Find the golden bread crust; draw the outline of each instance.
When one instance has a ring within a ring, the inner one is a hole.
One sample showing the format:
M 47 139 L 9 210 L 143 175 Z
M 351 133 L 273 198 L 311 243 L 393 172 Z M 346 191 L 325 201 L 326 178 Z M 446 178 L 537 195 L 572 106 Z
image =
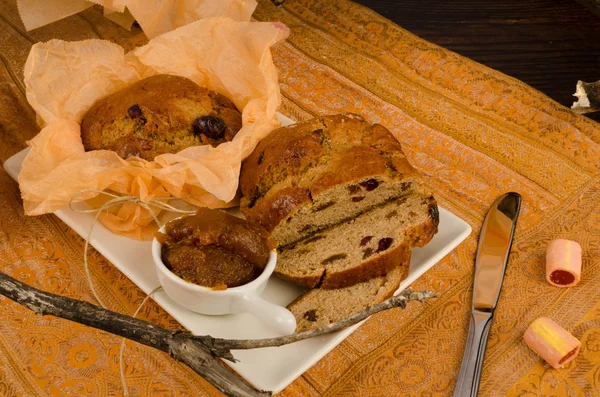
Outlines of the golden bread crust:
M 279 199 L 270 194 L 271 189 L 284 181 L 300 190 L 310 192 L 304 201 L 295 200 L 296 206 L 310 203 L 311 198 L 335 186 L 369 177 L 382 176 L 392 179 L 404 179 L 418 174 L 406 159 L 396 138 L 384 127 L 378 124 L 372 125 L 356 114 L 343 114 L 322 117 L 275 130 L 259 143 L 251 155 L 243 162 L 240 175 L 240 185 L 243 196 L 240 207 L 246 217 L 263 225 L 270 232 L 286 218 L 294 213 L 293 208 L 287 207 L 285 214 L 277 209 Z M 288 195 L 288 190 L 282 191 L 282 195 Z M 252 210 L 257 204 L 261 210 Z M 277 216 L 272 215 L 272 211 L 276 212 Z

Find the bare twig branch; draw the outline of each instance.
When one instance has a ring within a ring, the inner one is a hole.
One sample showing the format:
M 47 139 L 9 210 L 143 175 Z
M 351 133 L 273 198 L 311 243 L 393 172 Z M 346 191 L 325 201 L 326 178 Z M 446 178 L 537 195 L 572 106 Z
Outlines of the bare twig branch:
M 229 396 L 245 396 L 249 397 L 270 396 L 270 392 L 257 390 L 232 371 L 220 360 L 199 340 L 194 339 L 193 335 L 181 332 L 175 333 L 147 322 L 104 309 L 86 302 L 56 295 L 33 288 L 0 272 L 0 294 L 7 297 L 39 314 L 59 317 L 109 332 L 166 352 L 179 361 L 187 365 L 222 392 Z M 222 357 L 233 359 L 232 353 L 226 354 Z
M 416 300 L 422 302 L 426 299 L 437 297 L 436 295 L 428 291 L 414 292 L 410 289 L 406 289 L 398 295 L 378 304 L 371 306 L 366 309 L 343 320 L 313 329 L 289 335 L 274 338 L 253 340 L 231 340 L 215 338 L 208 336 L 196 336 L 217 355 L 234 350 L 250 349 L 268 347 L 281 346 L 287 344 L 337 331 L 355 324 L 378 312 L 397 307 L 405 308 L 408 302 Z
M 218 357 L 235 362 L 231 350 L 250 349 L 283 345 L 333 332 L 355 324 L 380 311 L 398 307 L 405 308 L 407 303 L 416 300 L 421 301 L 437 296 L 429 291 L 413 292 L 408 289 L 384 302 L 371 306 L 363 311 L 338 322 L 314 329 L 276 338 L 253 340 L 231 340 L 215 338 L 208 336 L 197 336 L 181 331 L 173 332 L 145 321 L 110 311 L 86 302 L 45 292 L 31 287 L 0 272 L 0 294 L 7 297 L 39 314 L 51 315 L 73 321 L 112 333 L 163 351 L 167 353 L 177 360 L 187 365 L 228 396 L 245 397 L 270 396 L 271 392 L 257 390 L 227 367 Z

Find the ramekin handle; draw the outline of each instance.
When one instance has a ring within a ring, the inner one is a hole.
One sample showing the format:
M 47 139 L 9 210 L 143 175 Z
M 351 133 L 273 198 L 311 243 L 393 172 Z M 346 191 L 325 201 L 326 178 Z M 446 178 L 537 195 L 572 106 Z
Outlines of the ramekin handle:
M 249 313 L 261 320 L 278 333 L 282 335 L 287 335 L 293 333 L 296 328 L 296 320 L 294 316 L 288 309 L 270 302 L 253 293 L 247 293 L 240 296 L 236 301 L 232 310 L 239 313 L 244 312 Z

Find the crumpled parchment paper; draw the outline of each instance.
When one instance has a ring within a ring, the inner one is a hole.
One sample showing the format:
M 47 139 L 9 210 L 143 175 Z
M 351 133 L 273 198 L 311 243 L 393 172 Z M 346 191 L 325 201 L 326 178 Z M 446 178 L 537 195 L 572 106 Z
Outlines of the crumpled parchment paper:
M 276 69 L 272 61 L 270 47 L 287 37 L 289 30 L 281 23 L 237 22 L 227 18 L 218 17 L 201 20 L 152 39 L 149 43 L 126 54 L 120 46 L 103 40 L 88 40 L 79 42 L 51 41 L 33 45 L 25 66 L 25 80 L 27 99 L 37 113 L 42 130 L 28 144 L 31 148 L 23 163 L 19 179 L 26 215 L 49 213 L 66 206 L 73 197 L 85 189 L 108 190 L 124 195 L 139 196 L 144 202 L 167 196 L 182 197 L 197 206 L 224 207 L 235 204 L 241 160 L 250 154 L 260 139 L 279 126 L 276 111 L 281 101 Z M 178 153 L 160 155 L 150 162 L 136 158 L 124 160 L 111 151 L 104 150 L 85 152 L 80 135 L 80 123 L 85 113 L 96 101 L 141 79 L 162 73 L 184 76 L 199 84 L 229 97 L 242 112 L 242 127 L 234 139 L 215 148 L 207 145 L 187 148 Z M 138 239 L 149 239 L 156 228 L 149 212 L 132 202 L 102 214 L 100 220 L 112 231 Z M 91 193 L 79 196 L 78 200 L 88 199 L 95 195 Z

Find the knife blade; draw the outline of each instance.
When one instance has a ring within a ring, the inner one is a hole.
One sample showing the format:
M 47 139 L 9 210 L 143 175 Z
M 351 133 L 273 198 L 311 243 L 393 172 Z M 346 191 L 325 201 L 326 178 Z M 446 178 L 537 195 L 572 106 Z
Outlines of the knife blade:
M 518 193 L 510 192 L 499 197 L 493 204 L 487 214 L 482 225 L 475 260 L 475 270 L 471 317 L 466 345 L 458 378 L 453 397 L 473 397 L 478 395 L 481 372 L 485 351 L 494 313 L 498 302 L 520 209 L 521 197 Z

